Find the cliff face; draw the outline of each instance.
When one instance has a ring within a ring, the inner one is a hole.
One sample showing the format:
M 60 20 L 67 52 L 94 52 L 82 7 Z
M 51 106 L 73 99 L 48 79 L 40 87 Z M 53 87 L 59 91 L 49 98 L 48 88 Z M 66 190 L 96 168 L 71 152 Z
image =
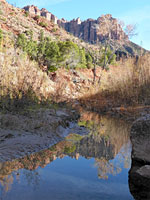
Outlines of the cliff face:
M 58 20 L 59 22 L 60 20 L 59 21 L 58 18 L 44 8 L 41 9 L 41 10 L 37 7 L 33 5 L 31 6 L 27 6 L 23 8 L 26 12 L 28 12 L 32 15 L 36 15 L 45 17 L 48 21 L 52 21 L 54 24 L 58 24 Z
M 123 31 L 120 24 L 119 24 L 117 20 L 110 15 L 109 14 L 107 15 L 103 15 L 96 20 L 92 19 L 88 19 L 88 20 L 82 22 L 80 19 L 81 18 L 78 18 L 69 22 L 62 23 L 61 26 L 65 28 L 65 30 L 73 34 L 73 35 L 93 44 L 99 42 L 100 42 L 109 37 L 110 39 L 117 40 L 121 40 L 127 38 L 127 37 Z
M 127 37 L 122 29 L 121 25 L 118 23 L 117 19 L 113 18 L 112 15 L 108 14 L 107 15 L 103 15 L 96 20 L 92 19 L 88 19 L 85 21 L 81 21 L 80 18 L 74 19 L 70 21 L 66 21 L 65 19 L 59 19 L 51 13 L 45 9 L 44 8 L 40 10 L 36 7 L 32 5 L 33 6 L 27 6 L 23 8 L 26 11 L 33 15 L 37 15 L 45 17 L 47 20 L 51 21 L 55 24 L 57 24 L 61 27 L 63 27 L 66 31 L 71 33 L 75 36 L 80 38 L 87 42 L 94 44 L 100 42 L 109 37 L 110 39 L 117 40 L 127 39 Z
M 26 12 L 29 12 L 30 16 L 34 18 L 36 16 L 41 16 L 43 17 L 50 22 L 52 22 L 53 28 L 56 24 L 64 29 L 59 29 L 62 33 L 61 37 L 63 37 L 67 31 L 76 37 L 75 39 L 79 38 L 86 42 L 90 43 L 89 45 L 91 46 L 90 47 L 99 49 L 99 45 L 91 45 L 90 44 L 97 44 L 102 43 L 107 39 L 109 39 L 109 42 L 112 49 L 117 49 L 116 52 L 117 58 L 120 59 L 120 57 L 136 56 L 141 54 L 141 47 L 131 42 L 128 37 L 123 30 L 121 25 L 116 18 L 113 18 L 111 14 L 103 15 L 96 20 L 92 19 L 88 19 L 84 21 L 81 21 L 80 18 L 74 19 L 70 21 L 65 20 L 64 18 L 60 19 L 59 19 L 54 15 L 45 9 L 43 7 L 40 11 L 37 7 L 33 5 L 31 6 L 27 6 L 23 8 Z M 146 50 L 142 48 L 143 53 L 146 53 Z M 82 42 L 80 40 L 80 46 Z

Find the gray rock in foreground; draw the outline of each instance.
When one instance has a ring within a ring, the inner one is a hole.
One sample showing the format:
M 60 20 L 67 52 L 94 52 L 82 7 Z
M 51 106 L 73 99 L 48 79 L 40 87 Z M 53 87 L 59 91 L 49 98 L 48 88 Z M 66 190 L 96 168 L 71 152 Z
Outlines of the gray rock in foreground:
M 146 115 L 145 117 L 142 117 L 135 121 L 131 129 L 131 133 L 132 153 L 132 164 L 131 168 L 129 172 L 129 185 L 130 191 L 134 198 L 134 199 L 139 200 L 149 200 L 150 198 L 150 115 Z
M 139 119 L 135 121 L 131 129 L 131 133 L 132 151 L 132 157 L 133 159 L 141 162 L 150 163 L 150 115 L 147 115 L 147 116 L 139 118 Z

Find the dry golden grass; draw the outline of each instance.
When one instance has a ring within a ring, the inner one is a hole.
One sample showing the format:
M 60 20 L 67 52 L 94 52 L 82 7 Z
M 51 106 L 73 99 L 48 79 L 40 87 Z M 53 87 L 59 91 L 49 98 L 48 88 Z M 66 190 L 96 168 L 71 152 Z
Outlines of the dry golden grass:
M 134 58 L 129 58 L 129 59 L 125 61 L 121 61 L 117 63 L 117 66 L 111 66 L 109 70 L 110 71 L 101 71 L 101 80 L 100 84 L 95 85 L 95 93 L 93 89 L 93 87 L 86 96 L 84 96 L 80 99 L 81 103 L 85 105 L 90 108 L 95 108 L 94 110 L 102 109 L 106 109 L 114 107 L 122 107 L 131 105 L 129 106 L 145 105 L 149 105 L 150 103 L 150 55 L 144 55 L 137 60 Z
M 18 51 L 16 51 L 12 48 L 13 49 L 5 50 L 5 52 L 1 52 L 0 58 L 0 107 L 9 107 L 9 104 L 14 105 L 18 105 L 20 102 L 20 105 L 27 103 L 26 100 L 28 101 L 32 100 L 37 102 L 49 99 L 50 95 L 54 92 L 54 88 L 53 86 L 54 84 L 48 77 L 45 73 L 41 71 L 35 62 L 31 62 L 26 56 Z
M 100 91 L 100 93 L 103 93 L 105 97 L 109 96 L 112 100 L 124 105 L 125 104 L 149 104 L 150 102 L 150 55 L 146 55 L 138 59 L 137 63 L 135 59 L 129 59 L 125 62 L 120 62 L 117 67 L 111 67 L 109 71 L 106 73 L 105 71 L 102 77 Z

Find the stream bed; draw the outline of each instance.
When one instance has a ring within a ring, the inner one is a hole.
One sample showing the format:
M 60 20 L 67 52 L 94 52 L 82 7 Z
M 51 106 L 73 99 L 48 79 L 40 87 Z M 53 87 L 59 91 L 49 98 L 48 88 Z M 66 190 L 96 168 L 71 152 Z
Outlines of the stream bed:
M 6 161 L 0 161 L 0 200 L 70 200 L 120 200 L 132 200 L 133 198 L 129 191 L 128 180 L 128 172 L 131 166 L 131 145 L 129 137 L 130 126 L 127 122 L 105 116 L 100 116 L 97 114 L 88 112 L 84 112 L 76 123 L 75 129 L 67 129 L 67 135 L 49 147 L 42 150 L 12 159 L 8 156 L 9 160 L 2 159 Z M 83 130 L 84 134 L 80 134 Z

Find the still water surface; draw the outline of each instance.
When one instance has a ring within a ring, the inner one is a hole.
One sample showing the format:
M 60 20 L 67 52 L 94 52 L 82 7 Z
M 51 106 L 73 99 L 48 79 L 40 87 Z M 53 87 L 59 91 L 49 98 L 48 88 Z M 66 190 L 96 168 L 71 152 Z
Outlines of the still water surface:
M 0 163 L 0 199 L 7 200 L 101 200 L 132 200 L 133 198 L 130 193 L 128 185 L 128 174 L 131 164 L 131 145 L 129 139 L 129 125 L 125 122 L 121 120 L 112 119 L 105 117 L 100 117 L 96 115 L 84 113 L 78 122 L 79 126 L 85 126 L 89 131 L 88 135 L 81 136 L 73 133 L 71 133 L 62 141 L 48 149 L 25 157 L 7 162 Z

